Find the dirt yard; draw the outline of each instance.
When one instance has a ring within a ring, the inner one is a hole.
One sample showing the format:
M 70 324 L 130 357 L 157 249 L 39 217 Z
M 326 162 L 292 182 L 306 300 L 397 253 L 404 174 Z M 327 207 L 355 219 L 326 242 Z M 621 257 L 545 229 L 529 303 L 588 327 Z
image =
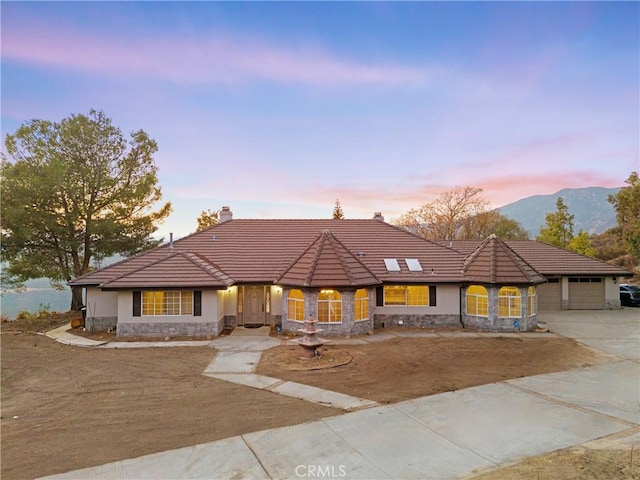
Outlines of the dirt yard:
M 1 476 L 3 480 L 33 478 L 220 439 L 250 432 L 304 422 L 338 414 L 338 410 L 206 377 L 201 374 L 214 357 L 215 349 L 204 347 L 115 350 L 82 348 L 62 345 L 42 335 L 9 332 L 17 326 L 3 324 L 1 339 L 2 386 L 1 445 L 2 449 Z
M 326 362 L 334 356 L 341 358 L 345 350 L 354 358 L 348 363 L 339 367 L 314 370 L 292 370 L 291 367 L 307 362 L 298 360 L 297 347 L 276 347 L 265 352 L 256 373 L 303 383 L 385 403 L 392 403 L 413 398 L 520 377 L 565 370 L 602 363 L 608 358 L 577 344 L 572 340 L 549 336 L 549 338 L 399 338 L 363 345 L 323 346 L 321 361 Z
M 13 322 L 2 326 L 2 419 L 2 454 L 1 475 L 3 479 L 33 478 L 280 426 L 291 425 L 342 413 L 338 410 L 202 376 L 216 351 L 206 347 L 118 350 L 81 348 L 62 345 L 36 333 L 43 328 L 37 325 Z M 348 362 L 339 367 L 295 372 L 278 366 L 276 362 L 292 353 L 288 347 L 279 347 L 265 353 L 258 372 L 384 402 L 391 402 L 511 378 L 595 364 L 608 359 L 569 340 L 548 338 L 536 339 L 503 338 L 471 339 L 456 338 L 404 339 L 400 338 L 366 345 L 331 347 L 347 353 Z M 527 478 L 526 471 L 533 474 L 541 468 L 533 464 L 514 476 L 505 469 L 488 474 L 491 479 Z M 603 474 L 577 478 L 611 478 L 603 468 Z M 328 362 L 332 350 L 328 347 L 323 358 Z M 46 329 L 56 325 L 56 321 L 46 321 Z M 555 462 L 559 470 L 566 464 Z M 583 455 L 588 463 L 594 461 Z

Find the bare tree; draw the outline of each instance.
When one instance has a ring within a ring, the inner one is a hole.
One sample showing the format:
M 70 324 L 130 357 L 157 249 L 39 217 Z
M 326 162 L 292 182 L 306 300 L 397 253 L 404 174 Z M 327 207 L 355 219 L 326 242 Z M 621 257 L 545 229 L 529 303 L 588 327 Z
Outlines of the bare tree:
M 456 186 L 451 190 L 443 193 L 434 201 L 411 210 L 393 222 L 394 224 L 424 238 L 435 240 L 449 240 L 460 239 L 463 235 L 465 224 L 469 219 L 488 212 L 488 202 L 480 196 L 482 189 L 469 186 Z

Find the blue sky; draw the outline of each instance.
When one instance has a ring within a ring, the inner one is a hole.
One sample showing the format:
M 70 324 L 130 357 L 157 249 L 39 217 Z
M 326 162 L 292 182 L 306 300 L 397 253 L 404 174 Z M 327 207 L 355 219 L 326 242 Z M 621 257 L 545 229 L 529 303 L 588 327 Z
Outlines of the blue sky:
M 631 171 L 639 168 L 640 3 L 634 2 L 413 2 L 409 3 L 213 2 L 2 2 L 2 136 L 15 131 L 21 123 L 33 117 L 56 121 L 75 113 L 87 113 L 92 108 L 101 109 L 126 133 L 142 128 L 160 144 L 156 159 L 165 200 L 171 201 L 175 211 L 158 232 L 166 237 L 171 230 L 178 237 L 194 231 L 199 211 L 230 205 L 236 218 L 329 218 L 338 197 L 348 218 L 369 218 L 381 210 L 388 221 L 458 185 L 478 186 L 494 207 L 531 195 L 553 193 L 565 187 L 622 186 Z

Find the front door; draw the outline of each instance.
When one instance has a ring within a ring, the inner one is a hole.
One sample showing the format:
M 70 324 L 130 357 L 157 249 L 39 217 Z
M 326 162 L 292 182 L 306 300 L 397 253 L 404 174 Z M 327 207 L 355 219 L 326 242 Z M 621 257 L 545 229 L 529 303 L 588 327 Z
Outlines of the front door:
M 265 313 L 265 291 L 264 286 L 244 286 L 244 302 L 243 309 L 244 325 L 264 325 L 266 316 Z

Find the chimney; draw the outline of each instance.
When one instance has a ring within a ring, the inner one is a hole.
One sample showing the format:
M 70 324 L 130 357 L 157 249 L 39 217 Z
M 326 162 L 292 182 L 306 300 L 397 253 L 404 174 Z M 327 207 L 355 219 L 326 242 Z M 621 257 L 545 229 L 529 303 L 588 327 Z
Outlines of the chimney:
M 374 215 L 373 219 L 376 220 L 383 221 L 384 223 L 384 217 L 383 217 L 381 212 L 375 212 Z
M 170 232 L 169 235 L 169 248 L 173 248 L 173 232 Z
M 219 215 L 219 219 L 220 223 L 223 223 L 227 221 L 232 220 L 233 216 L 233 214 L 231 211 L 229 206 L 223 206 L 220 211 Z

